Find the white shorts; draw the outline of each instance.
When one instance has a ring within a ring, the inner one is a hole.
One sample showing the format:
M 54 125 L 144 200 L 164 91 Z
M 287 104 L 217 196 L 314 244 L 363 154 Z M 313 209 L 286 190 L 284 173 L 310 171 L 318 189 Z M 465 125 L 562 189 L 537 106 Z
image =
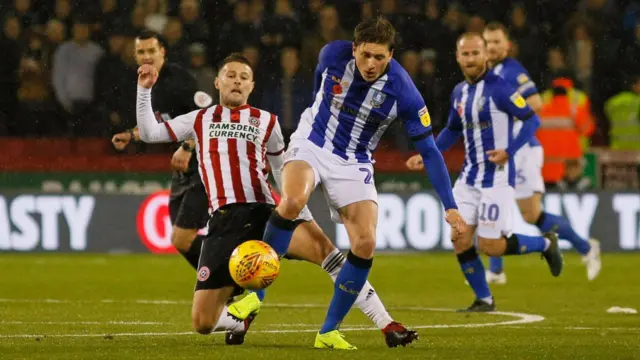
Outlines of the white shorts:
M 498 239 L 504 236 L 508 237 L 512 235 L 513 221 L 512 211 L 513 211 L 514 190 L 510 187 L 486 188 L 478 188 L 470 186 L 461 181 L 457 181 L 453 189 L 453 194 L 460 213 L 468 225 L 477 225 L 477 236 L 489 239 Z
M 356 202 L 370 200 L 377 203 L 377 192 L 373 178 L 374 172 L 372 163 L 348 163 L 336 155 L 306 140 L 296 139 L 291 141 L 285 156 L 285 163 L 296 160 L 304 161 L 312 167 L 315 175 L 315 186 L 321 185 L 331 213 L 331 219 L 338 224 L 342 222 L 338 209 Z
M 514 160 L 516 167 L 515 196 L 516 200 L 529 198 L 535 193 L 545 193 L 545 188 L 544 181 L 542 175 L 542 168 L 544 160 L 544 154 L 542 146 L 536 146 L 532 147 L 527 144 L 517 151 Z

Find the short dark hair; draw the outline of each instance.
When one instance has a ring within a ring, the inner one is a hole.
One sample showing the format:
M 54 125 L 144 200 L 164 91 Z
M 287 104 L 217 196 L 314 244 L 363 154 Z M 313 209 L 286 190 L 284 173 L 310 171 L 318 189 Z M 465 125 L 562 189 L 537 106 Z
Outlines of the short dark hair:
M 236 62 L 244 64 L 252 68 L 251 64 L 247 58 L 243 55 L 240 53 L 234 52 L 236 53 L 232 53 L 223 59 L 219 64 L 218 69 L 220 69 L 229 63 Z M 253 68 L 252 71 L 253 73 Z
M 165 48 L 167 47 L 165 39 L 159 34 L 155 32 L 148 30 L 141 30 L 136 37 L 136 40 L 143 40 L 156 39 L 158 42 L 160 46 Z
M 510 36 L 509 31 L 505 25 L 501 23 L 496 21 L 493 21 L 486 25 L 484 30 L 487 31 L 499 31 L 503 32 L 506 38 L 510 40 Z
M 354 45 L 357 46 L 363 43 L 371 43 L 388 45 L 389 50 L 393 50 L 395 43 L 396 31 L 392 24 L 388 20 L 381 16 L 378 17 L 362 21 L 356 27 L 354 31 Z
M 475 32 L 466 32 L 462 34 L 456 39 L 456 47 L 457 47 L 459 42 L 463 39 L 476 37 L 480 38 L 485 45 L 485 47 L 487 43 L 482 34 Z

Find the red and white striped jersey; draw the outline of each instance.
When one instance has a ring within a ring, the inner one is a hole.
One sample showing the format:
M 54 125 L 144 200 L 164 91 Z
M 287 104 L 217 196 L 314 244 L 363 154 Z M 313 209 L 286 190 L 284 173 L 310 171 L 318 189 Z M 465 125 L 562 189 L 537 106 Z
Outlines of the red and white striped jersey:
M 211 213 L 226 204 L 257 202 L 275 204 L 267 178 L 266 163 L 266 155 L 275 156 L 282 154 L 285 147 L 282 134 L 276 116 L 266 111 L 245 105 L 232 109 L 218 105 L 179 116 L 164 123 L 174 142 L 195 137 L 200 176 L 208 194 Z

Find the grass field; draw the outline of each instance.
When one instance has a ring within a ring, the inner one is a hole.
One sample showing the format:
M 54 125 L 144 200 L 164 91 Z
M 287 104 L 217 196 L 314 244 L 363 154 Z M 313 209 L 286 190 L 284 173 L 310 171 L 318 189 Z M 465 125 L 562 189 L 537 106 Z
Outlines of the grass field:
M 324 317 L 332 290 L 330 278 L 315 265 L 285 261 L 279 278 L 268 290 L 265 306 L 252 327 L 245 344 L 238 347 L 227 347 L 221 334 L 204 336 L 193 333 L 190 324 L 190 302 L 196 273 L 179 257 L 143 255 L 1 255 L 0 262 L 0 359 L 176 359 L 180 358 L 233 359 L 329 359 L 338 356 L 354 359 L 640 359 L 640 315 L 609 314 L 605 311 L 611 306 L 640 307 L 640 254 L 605 255 L 603 272 L 594 282 L 587 282 L 585 272 L 576 255 L 566 254 L 565 272 L 561 278 L 551 278 L 544 262 L 535 255 L 505 260 L 509 281 L 506 286 L 493 286 L 500 313 L 464 315 L 450 310 L 469 305 L 473 298 L 471 290 L 465 285 L 453 254 L 417 254 L 377 255 L 370 279 L 396 320 L 419 329 L 420 341 L 407 348 L 387 349 L 380 332 L 355 308 L 342 326 L 349 341 L 360 348 L 347 354 L 312 349 L 314 337 Z

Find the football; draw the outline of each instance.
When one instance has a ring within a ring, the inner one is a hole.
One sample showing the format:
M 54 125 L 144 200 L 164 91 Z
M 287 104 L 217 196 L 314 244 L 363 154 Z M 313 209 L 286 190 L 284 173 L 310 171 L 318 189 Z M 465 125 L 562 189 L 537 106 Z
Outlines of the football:
M 232 278 L 240 287 L 251 290 L 259 290 L 267 287 L 275 280 L 279 273 L 280 264 L 279 257 L 272 247 L 263 241 L 255 240 L 251 240 L 243 243 L 236 247 L 232 253 L 229 262 L 229 270 Z

